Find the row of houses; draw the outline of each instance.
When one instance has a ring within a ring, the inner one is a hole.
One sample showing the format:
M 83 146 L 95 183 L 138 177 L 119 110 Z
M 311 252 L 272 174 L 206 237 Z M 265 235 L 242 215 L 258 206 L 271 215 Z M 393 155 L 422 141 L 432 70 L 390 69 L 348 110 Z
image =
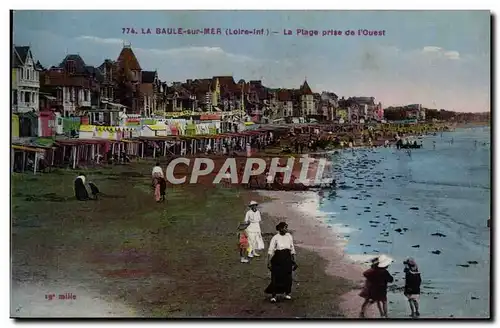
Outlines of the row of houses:
M 130 45 L 124 45 L 116 60 L 106 59 L 99 67 L 89 66 L 79 54 L 69 54 L 57 65 L 45 68 L 35 58 L 29 46 L 14 46 L 12 57 L 12 110 L 19 123 L 20 136 L 48 136 L 56 133 L 56 125 L 61 125 L 60 121 L 74 117 L 90 116 L 99 111 L 121 111 L 129 115 L 137 115 L 142 117 L 165 116 L 186 111 L 223 113 L 238 111 L 245 114 L 236 119 L 243 120 L 250 119 L 257 122 L 270 122 L 293 117 L 314 118 L 321 120 L 348 122 L 370 119 L 381 120 L 383 116 L 382 104 L 376 103 L 374 97 L 353 97 L 346 99 L 340 98 L 333 92 L 314 93 L 306 80 L 297 89 L 271 88 L 264 86 L 261 80 L 240 80 L 236 82 L 233 76 L 216 76 L 209 78 L 189 79 L 184 82 L 173 82 L 169 84 L 159 78 L 157 71 L 144 70 L 134 53 Z

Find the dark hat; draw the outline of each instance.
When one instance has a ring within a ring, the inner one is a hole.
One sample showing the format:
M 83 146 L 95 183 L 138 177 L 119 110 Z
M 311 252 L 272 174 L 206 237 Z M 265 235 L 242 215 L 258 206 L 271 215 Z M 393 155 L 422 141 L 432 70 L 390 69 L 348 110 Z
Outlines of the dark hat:
M 289 226 L 288 225 L 288 224 L 284 222 L 280 222 L 276 227 L 276 230 L 279 231 Z

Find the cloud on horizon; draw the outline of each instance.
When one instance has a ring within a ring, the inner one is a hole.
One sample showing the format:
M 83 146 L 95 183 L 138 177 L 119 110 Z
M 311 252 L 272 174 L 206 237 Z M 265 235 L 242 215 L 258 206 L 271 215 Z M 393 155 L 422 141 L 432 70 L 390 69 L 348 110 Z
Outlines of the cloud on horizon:
M 204 46 L 198 45 L 164 48 L 149 48 L 132 44 L 132 48 L 144 70 L 157 70 L 161 79 L 168 82 L 181 81 L 192 78 L 204 78 L 216 75 L 233 75 L 236 80 L 262 79 L 265 84 L 271 87 L 297 88 L 307 77 L 309 85 L 317 92 L 329 90 L 345 97 L 363 95 L 376 97 L 385 106 L 421 102 L 424 106 L 463 111 L 482 111 L 489 110 L 490 95 L 489 82 L 489 65 L 484 65 L 485 60 L 489 61 L 489 55 L 479 56 L 464 56 L 455 50 L 433 45 L 429 45 L 408 50 L 392 46 L 369 44 L 359 46 L 356 51 L 346 57 L 339 53 L 332 53 L 328 55 L 297 55 L 292 52 L 284 58 L 259 58 L 246 54 L 229 51 L 223 46 Z M 88 64 L 98 66 L 107 58 L 116 59 L 126 40 L 119 38 L 106 38 L 89 35 L 81 35 L 68 41 L 65 37 L 45 31 L 32 31 L 33 34 L 44 34 L 43 43 L 35 46 L 34 56 L 46 51 L 46 44 L 52 44 L 50 52 L 44 55 L 51 58 L 64 58 L 65 50 L 69 53 L 79 53 Z M 41 63 L 50 66 L 59 63 Z

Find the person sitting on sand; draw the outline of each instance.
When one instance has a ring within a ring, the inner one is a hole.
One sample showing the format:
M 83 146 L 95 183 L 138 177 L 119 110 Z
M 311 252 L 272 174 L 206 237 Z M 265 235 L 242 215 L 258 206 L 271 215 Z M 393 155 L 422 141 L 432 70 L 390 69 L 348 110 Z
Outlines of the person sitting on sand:
M 80 173 L 76 178 L 74 182 L 74 190 L 76 199 L 80 201 L 85 201 L 90 199 L 89 196 L 88 192 L 85 186 L 86 176 L 82 173 Z
M 244 222 L 238 226 L 238 246 L 240 254 L 240 262 L 243 263 L 248 263 L 249 261 L 247 257 L 251 250 L 250 248 L 247 234 L 245 230 L 248 228 L 249 224 L 250 223 Z
M 422 282 L 420 273 L 417 265 L 414 259 L 409 258 L 403 262 L 405 266 L 404 273 L 405 271 L 405 281 L 404 294 L 408 299 L 411 312 L 411 317 L 420 317 L 418 300 L 419 300 L 421 282 Z
M 387 318 L 387 284 L 393 282 L 394 279 L 387 270 L 387 267 L 392 263 L 392 259 L 384 255 L 382 255 L 377 258 L 376 266 L 366 270 L 363 274 L 368 282 L 368 286 L 367 293 L 363 295 L 359 295 L 366 299 L 362 306 L 360 317 L 365 317 L 365 313 L 368 305 L 376 301 L 381 317 Z
M 290 301 L 293 278 L 292 274 L 297 268 L 295 260 L 295 254 L 296 254 L 292 235 L 288 231 L 288 226 L 284 221 L 275 226 L 278 233 L 271 239 L 268 254 L 268 267 L 271 271 L 271 282 L 266 289 L 264 293 L 271 294 L 270 302 L 275 303 L 277 300 L 277 294 L 285 294 L 285 299 Z
M 250 247 L 251 251 L 248 255 L 249 258 L 261 256 L 257 252 L 265 248 L 264 242 L 262 238 L 260 225 L 261 219 L 261 215 L 257 208 L 258 204 L 256 201 L 251 201 L 249 205 L 250 208 L 247 212 L 245 216 L 244 222 L 249 223 L 249 225 L 246 230 L 248 237 Z

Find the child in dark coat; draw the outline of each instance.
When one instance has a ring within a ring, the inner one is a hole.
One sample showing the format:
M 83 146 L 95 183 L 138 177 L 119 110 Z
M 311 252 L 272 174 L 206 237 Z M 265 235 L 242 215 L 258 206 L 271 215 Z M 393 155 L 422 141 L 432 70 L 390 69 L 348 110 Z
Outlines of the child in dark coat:
M 411 317 L 420 317 L 418 300 L 420 295 L 421 277 L 418 267 L 414 259 L 410 258 L 403 262 L 405 266 L 404 273 L 405 271 L 405 283 L 404 294 L 407 298 L 410 306 L 411 313 Z

